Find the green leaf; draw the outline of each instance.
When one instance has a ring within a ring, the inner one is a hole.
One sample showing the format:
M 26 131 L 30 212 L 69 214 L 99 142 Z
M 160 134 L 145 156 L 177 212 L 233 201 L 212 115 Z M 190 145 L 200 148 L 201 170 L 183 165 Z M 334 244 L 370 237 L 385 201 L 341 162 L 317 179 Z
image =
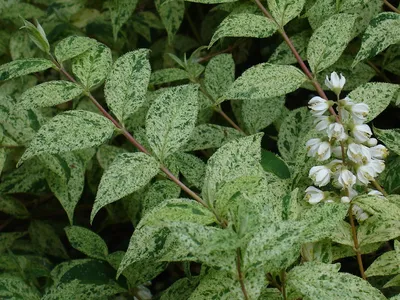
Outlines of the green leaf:
M 165 27 L 168 34 L 168 38 L 169 44 L 173 44 L 174 39 L 177 32 L 182 22 L 184 17 L 185 7 L 185 2 L 182 0 L 176 0 L 172 1 L 166 0 L 156 0 L 155 2 L 156 8 Z
M 141 107 L 145 101 L 146 97 L 146 93 L 149 82 L 151 70 L 148 58 L 149 49 L 140 49 L 129 52 L 117 59 L 105 83 L 105 95 L 107 104 L 118 119 L 122 122 Z
M 388 130 L 383 129 L 379 129 L 375 127 L 373 129 L 374 133 L 378 139 L 382 141 L 388 148 L 398 155 L 400 155 L 400 129 L 386 129 Z
M 49 122 L 42 126 L 21 158 L 19 164 L 28 159 L 41 154 L 55 154 L 97 146 L 103 143 L 111 137 L 114 131 L 114 125 L 106 118 L 97 114 L 86 111 L 68 111 L 54 117 Z
M 246 13 L 239 13 L 237 14 L 232 14 L 223 20 L 216 30 L 212 38 L 208 47 L 209 48 L 218 40 L 225 37 L 247 37 L 262 38 L 266 38 L 274 34 L 277 29 L 276 24 L 271 20 L 262 15 L 258 15 Z
M 26 109 L 34 108 L 39 107 L 45 107 L 52 106 L 66 102 L 75 98 L 82 94 L 83 90 L 78 84 L 67 81 L 50 81 L 38 85 L 31 88 L 24 92 L 21 96 L 19 104 L 21 108 Z
M 69 36 L 58 43 L 55 48 L 54 53 L 57 60 L 60 63 L 75 57 L 83 53 L 91 48 L 97 44 L 96 40 L 87 37 L 77 36 Z
M 128 21 L 137 6 L 138 0 L 114 0 L 108 2 L 108 8 L 110 11 L 112 28 L 113 32 L 114 41 L 117 41 L 118 33 L 123 25 Z
M 40 251 L 41 253 L 45 253 L 53 256 L 62 258 L 67 259 L 68 255 L 63 245 L 52 226 L 48 224 L 38 220 L 33 220 L 30 224 L 28 231 L 29 231 L 29 235 L 36 249 Z
M 100 182 L 98 190 L 91 215 L 91 222 L 93 222 L 94 217 L 101 208 L 124 197 L 145 186 L 159 171 L 159 167 L 157 161 L 152 157 L 143 153 L 124 153 L 119 155 L 118 155 L 109 168 L 105 170 L 105 171 Z
M 173 182 L 169 180 L 159 180 L 151 184 L 142 202 L 142 214 L 145 214 L 164 201 L 170 199 L 178 198 L 181 191 L 180 187 Z
M 150 79 L 150 84 L 157 85 L 178 81 L 190 79 L 188 73 L 184 70 L 176 68 L 168 68 L 166 69 L 158 70 L 152 73 Z
M 370 195 L 362 195 L 355 198 L 352 202 L 356 204 L 363 209 L 364 212 L 368 213 L 368 215 L 375 215 L 383 219 L 390 219 L 395 220 L 399 218 L 400 214 L 400 206 L 390 202 L 389 200 L 383 197 Z
M 37 300 L 41 299 L 39 291 L 35 288 L 27 284 L 22 277 L 3 273 L 0 276 L 0 296 L 4 299 L 24 299 Z
M 400 274 L 398 274 L 389 281 L 382 287 L 385 288 L 386 288 L 394 286 L 400 286 Z M 391 297 L 393 298 L 389 298 L 394 300 L 395 298 L 396 300 L 399 298 L 397 297 Z
M 208 63 L 205 69 L 205 73 L 204 75 L 205 79 L 204 81 L 206 89 L 215 101 L 225 92 L 234 81 L 235 77 L 235 63 L 231 54 L 221 54 L 212 58 Z
M 396 238 L 400 235 L 400 222 L 398 219 L 394 220 L 386 220 L 380 219 L 377 215 L 369 218 L 359 226 L 357 233 L 359 244 L 361 246 L 378 242 L 384 242 Z
M 377 117 L 380 113 L 384 111 L 390 103 L 392 99 L 396 96 L 397 91 L 399 91 L 399 86 L 395 84 L 385 83 L 366 83 L 348 94 L 348 97 L 352 99 L 356 103 L 366 103 L 369 107 L 369 113 L 367 116 L 366 122 L 370 121 Z
M 388 194 L 399 194 L 400 190 L 400 172 L 397 171 L 400 169 L 400 156 L 394 156 L 396 157 L 389 158 L 387 161 L 385 170 L 382 173 L 379 180 Z
M 215 195 L 222 184 L 243 176 L 258 176 L 263 174 L 260 164 L 261 156 L 261 150 L 260 146 L 262 134 L 258 134 L 234 140 L 228 143 L 219 148 L 207 162 L 205 181 L 203 186 L 202 193 L 205 199 L 209 203 L 213 203 L 215 199 Z
M 21 59 L 10 62 L 0 66 L 0 81 L 7 80 L 25 75 L 46 70 L 54 66 L 50 60 L 41 58 L 29 58 L 27 59 Z
M 389 46 L 393 44 L 397 44 L 400 40 L 400 17 L 398 13 L 392 12 L 384 12 L 379 14 L 372 19 L 363 36 L 362 41 L 361 48 L 358 53 L 353 63 L 353 66 L 362 60 L 370 58 L 375 56 L 384 50 Z
M 144 215 L 137 227 L 139 229 L 144 226 L 161 226 L 166 223 L 171 222 L 193 222 L 197 224 L 207 225 L 217 222 L 213 213 L 197 202 L 193 200 L 182 198 L 179 199 L 169 199 L 164 201 L 159 205 L 152 209 L 151 211 Z
M 10 196 L 4 195 L 0 195 L 0 211 L 13 216 L 16 218 L 21 219 L 25 219 L 29 217 L 29 212 L 23 203 L 16 199 Z
M 198 109 L 198 85 L 184 85 L 168 89 L 157 98 L 149 109 L 146 120 L 146 135 L 153 151 L 160 161 L 164 161 L 168 156 L 173 154 L 183 145 L 187 142 L 195 126 Z
M 268 63 L 275 64 L 279 64 L 286 65 L 293 64 L 297 63 L 297 59 L 292 52 L 286 42 L 282 42 L 275 50 L 269 58 Z M 300 56 L 303 60 L 306 60 L 306 51 L 309 40 L 311 36 L 311 31 L 307 30 L 291 36 L 290 37 L 293 45 L 298 52 Z
M 304 244 L 302 248 L 302 257 L 305 261 L 309 261 L 325 263 L 329 264 L 333 261 L 332 244 L 332 242 L 328 239 L 326 239 L 319 242 L 313 243 Z
M 26 232 L 2 232 L 4 233 L 0 233 L 0 254 L 1 254 L 6 250 L 12 247 L 15 241 L 24 236 L 28 233 Z
M 272 152 L 262 149 L 261 154 L 261 164 L 264 170 L 265 171 L 274 174 L 280 178 L 285 179 L 290 178 L 290 172 L 288 167 L 285 162 Z
M 109 167 L 117 156 L 120 154 L 128 152 L 126 150 L 120 147 L 109 145 L 101 145 L 98 149 L 96 156 L 100 166 L 105 170 L 109 168 Z
M 22 17 L 24 19 L 41 18 L 40 17 L 44 16 L 45 12 L 41 9 L 31 4 L 27 3 L 12 2 L 6 3 L 8 2 L 3 2 L 1 6 L 5 6 L 4 8 L 2 7 L 1 16 L 1 18 L 7 19 L 11 19 L 13 21 L 18 25 L 20 25 L 20 21 L 19 17 Z
M 338 14 L 332 16 L 321 25 L 313 34 L 310 39 L 307 51 L 307 57 L 312 71 L 315 75 L 335 63 L 340 57 L 350 41 L 353 37 L 354 25 L 356 20 L 356 16 L 348 14 Z
M 272 15 L 281 27 L 285 25 L 300 14 L 302 10 L 306 0 L 286 0 L 282 1 L 278 0 L 268 0 L 268 6 Z
M 382 276 L 393 275 L 400 273 L 400 253 L 397 251 L 390 251 L 385 253 L 384 253 L 375 260 L 368 268 L 365 272 L 366 277 L 378 276 Z
M 288 221 L 267 225 L 266 225 L 264 229 L 260 230 L 253 235 L 247 246 L 245 255 L 244 256 L 244 263 L 246 270 L 263 267 L 263 269 L 271 272 L 275 272 L 287 268 L 297 259 L 300 254 L 300 248 L 302 240 L 302 231 L 304 230 L 305 226 L 298 222 Z
M 111 67 L 112 63 L 112 59 L 111 50 L 106 46 L 100 43 L 98 43 L 91 48 L 80 55 L 74 58 L 72 62 L 72 71 L 87 90 L 89 90 L 103 83 Z
M 279 151 L 285 161 L 294 161 L 298 158 L 298 154 L 302 147 L 306 148 L 304 139 L 306 135 L 313 127 L 313 118 L 309 111 L 307 107 L 302 107 L 289 112 L 288 116 L 286 117 L 281 125 L 278 137 L 278 145 Z
M 226 3 L 235 2 L 239 0 L 186 0 L 184 1 L 190 2 L 206 4 L 213 4 Z
M 86 228 L 78 226 L 70 226 L 65 228 L 66 235 L 72 247 L 76 249 L 90 257 L 105 260 L 108 254 L 108 249 L 106 244 L 102 238 L 98 235 L 92 231 Z
M 174 155 L 174 159 L 179 171 L 185 178 L 189 183 L 190 186 L 194 186 L 199 189 L 201 189 L 203 185 L 205 173 L 205 163 L 199 158 L 194 155 L 185 153 L 178 153 Z
M 365 280 L 357 276 L 346 273 L 338 273 L 339 265 L 335 265 L 311 263 L 306 263 L 293 269 L 288 273 L 287 282 L 288 296 L 295 295 L 301 295 L 305 298 L 312 300 L 323 299 L 356 299 L 371 300 L 386 299 L 380 291 L 372 286 Z
M 189 299 L 192 293 L 198 285 L 199 283 L 199 277 L 196 277 L 192 278 L 184 278 L 180 279 L 175 282 L 167 289 L 163 292 L 160 298 L 160 300 L 180 300 Z
M 31 41 L 30 37 L 27 32 L 23 31 L 17 31 L 16 33 L 11 36 L 9 44 L 9 50 L 12 60 L 22 59 L 26 59 L 35 57 L 37 54 L 38 50 L 35 44 Z
M 243 134 L 233 128 L 229 127 L 225 127 L 213 124 L 202 124 L 196 127 L 195 127 L 189 139 L 186 144 L 181 147 L 181 150 L 188 152 L 191 151 L 201 150 L 213 148 L 219 148 L 224 144 L 230 141 L 238 138 L 243 137 Z
M 304 74 L 297 68 L 293 66 L 283 65 L 274 65 L 266 63 L 262 63 L 254 66 L 248 69 L 238 78 L 237 78 L 224 95 L 218 102 L 221 102 L 226 99 L 241 100 L 246 100 L 265 99 L 284 95 L 297 89 L 307 80 Z

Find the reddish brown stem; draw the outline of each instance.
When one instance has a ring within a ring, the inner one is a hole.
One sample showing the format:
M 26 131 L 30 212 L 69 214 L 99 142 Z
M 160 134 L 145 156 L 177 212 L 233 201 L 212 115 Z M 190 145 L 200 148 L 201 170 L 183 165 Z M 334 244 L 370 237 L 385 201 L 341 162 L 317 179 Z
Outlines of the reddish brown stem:
M 385 5 L 391 9 L 393 11 L 397 13 L 400 13 L 400 10 L 398 9 L 394 6 L 387 0 L 385 0 L 383 1 Z
M 348 213 L 351 227 L 353 240 L 354 246 L 354 248 L 356 255 L 361 276 L 362 276 L 363 279 L 366 280 L 366 278 L 363 265 L 361 253 L 360 253 L 358 240 L 357 235 L 356 228 L 352 211 L 352 205 L 350 205 Z
M 236 263 L 238 275 L 239 280 L 244 298 L 245 300 L 249 300 L 249 298 L 245 285 L 244 281 L 244 277 L 243 273 L 241 269 L 241 252 L 240 248 L 237 248 Z
M 387 82 L 391 83 L 391 81 L 384 73 L 384 72 L 379 69 L 375 64 L 370 61 L 367 61 L 368 65 L 373 68 L 377 75 L 381 77 L 381 78 Z

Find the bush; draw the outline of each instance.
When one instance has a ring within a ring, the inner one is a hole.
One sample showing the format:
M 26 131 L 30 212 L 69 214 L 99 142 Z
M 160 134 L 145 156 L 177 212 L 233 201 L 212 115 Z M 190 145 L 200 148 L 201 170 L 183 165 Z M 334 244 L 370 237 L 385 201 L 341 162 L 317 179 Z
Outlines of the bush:
M 400 10 L 385 0 L 276 0 L 245 2 L 219 0 L 132 1 L 34 0 L 30 1 L 5 1 L 0 4 L 1 39 L 0 94 L 0 212 L 0 298 L 5 299 L 159 299 L 163 300 L 196 299 L 399 299 L 400 273 L 400 139 L 399 122 Z

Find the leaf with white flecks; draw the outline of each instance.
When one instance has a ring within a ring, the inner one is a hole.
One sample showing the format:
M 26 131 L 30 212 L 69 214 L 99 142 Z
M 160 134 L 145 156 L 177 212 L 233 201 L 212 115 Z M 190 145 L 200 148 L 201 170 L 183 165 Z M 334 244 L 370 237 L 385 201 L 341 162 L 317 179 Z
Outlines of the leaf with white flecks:
M 100 145 L 110 138 L 114 131 L 114 126 L 111 121 L 100 115 L 86 111 L 70 111 L 57 115 L 41 127 L 20 160 L 19 164 L 28 159 L 44 153 L 55 154 L 76 150 L 88 148 Z
M 75 57 L 83 53 L 91 48 L 97 44 L 96 40 L 87 37 L 79 36 L 69 36 L 58 43 L 55 48 L 54 53 L 56 58 L 59 63 L 61 63 L 67 60 Z
M 374 133 L 378 139 L 384 143 L 388 148 L 398 155 L 400 155 L 400 129 L 381 129 L 374 127 L 373 129 Z
M 0 275 L 0 297 L 4 299 L 24 299 L 37 300 L 41 299 L 39 291 L 34 287 L 27 284 L 22 277 L 14 275 L 4 273 Z
M 171 88 L 164 91 L 152 104 L 148 112 L 146 120 L 146 133 L 150 146 L 160 161 L 164 161 L 168 156 L 174 154 L 181 146 L 187 142 L 195 126 L 198 109 L 198 85 L 184 85 Z
M 306 0 L 268 0 L 268 6 L 274 19 L 277 21 L 280 26 L 283 26 L 296 17 L 300 14 L 302 10 Z
M 138 2 L 138 0 L 113 0 L 108 3 L 108 7 L 110 11 L 111 21 L 113 32 L 114 41 L 116 41 L 118 36 L 118 33 L 123 25 L 128 21 L 131 15 L 135 9 Z
M 145 101 L 147 88 L 149 83 L 151 70 L 148 58 L 149 49 L 141 49 L 129 52 L 118 58 L 114 64 L 105 84 L 105 96 L 107 104 L 111 110 L 121 122 L 122 122 L 141 107 Z
M 98 235 L 92 231 L 86 228 L 78 226 L 70 226 L 65 228 L 66 235 L 72 247 L 76 249 L 90 257 L 105 260 L 108 254 L 108 249 L 106 244 L 102 238 Z
M 152 157 L 143 153 L 123 153 L 118 156 L 104 173 L 100 182 L 98 190 L 91 215 L 91 222 L 93 222 L 94 217 L 101 208 L 124 197 L 145 186 L 159 171 L 159 167 L 157 161 Z
M 75 98 L 82 94 L 83 90 L 78 84 L 67 81 L 50 81 L 35 86 L 29 89 L 22 94 L 19 104 L 21 108 L 27 109 L 39 107 L 45 107 L 57 105 L 66 102 Z
M 205 86 L 208 92 L 212 97 L 215 100 L 224 93 L 229 86 L 233 83 L 235 76 L 235 63 L 231 54 L 221 54 L 212 58 L 208 63 L 205 69 Z
M 156 8 L 165 27 L 168 34 L 168 40 L 171 45 L 174 40 L 176 34 L 182 22 L 184 17 L 185 7 L 185 2 L 182 0 L 176 0 L 172 1 L 164 0 L 156 0 L 155 2 Z
M 0 66 L 0 81 L 7 80 L 25 75 L 46 70 L 54 66 L 50 60 L 41 58 L 30 58 L 28 59 L 23 59 L 15 60 Z

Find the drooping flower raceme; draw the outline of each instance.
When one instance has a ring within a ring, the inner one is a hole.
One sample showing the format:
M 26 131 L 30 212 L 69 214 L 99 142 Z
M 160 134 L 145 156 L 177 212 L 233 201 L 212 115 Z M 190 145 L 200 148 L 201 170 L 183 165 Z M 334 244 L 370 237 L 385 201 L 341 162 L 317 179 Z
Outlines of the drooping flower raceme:
M 308 187 L 305 191 L 307 201 L 311 204 L 316 204 L 322 201 L 327 202 L 335 201 L 349 204 L 353 198 L 358 195 L 357 190 L 363 190 L 362 186 L 369 186 L 385 168 L 384 159 L 389 155 L 386 147 L 378 144 L 377 140 L 373 138 L 371 128 L 365 123 L 370 108 L 364 103 L 356 103 L 348 97 L 340 100 L 340 93 L 346 81 L 344 75 L 333 72 L 330 77 L 326 77 L 325 83 L 337 96 L 337 101 L 326 100 L 317 96 L 312 98 L 308 103 L 312 114 L 315 118 L 314 124 L 317 131 L 325 132 L 325 137 L 309 139 L 306 144 L 308 156 L 314 157 L 319 161 L 328 161 L 323 165 L 313 166 L 309 172 L 309 176 L 316 187 L 334 186 L 339 192 L 325 192 L 313 186 Z M 359 221 L 365 220 L 369 216 L 360 207 L 353 205 L 353 213 Z M 383 196 L 381 192 L 374 190 L 370 190 L 369 195 Z M 337 110 L 337 116 L 329 116 L 328 111 Z M 335 159 L 331 159 L 332 155 Z

